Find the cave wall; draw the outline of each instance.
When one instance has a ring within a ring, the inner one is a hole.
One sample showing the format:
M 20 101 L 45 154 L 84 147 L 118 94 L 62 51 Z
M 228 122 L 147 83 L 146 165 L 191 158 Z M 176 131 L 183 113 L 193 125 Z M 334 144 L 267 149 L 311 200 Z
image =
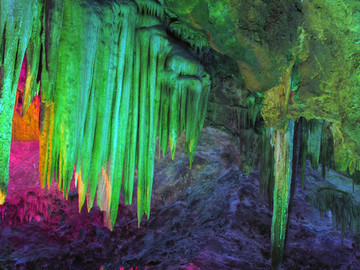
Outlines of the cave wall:
M 355 1 L 296 1 L 292 0 L 272 1 L 209 1 L 203 0 L 178 2 L 169 0 L 164 2 L 169 12 L 183 24 L 207 36 L 210 47 L 219 54 L 228 56 L 229 60 L 222 63 L 215 61 L 216 65 L 221 65 L 225 71 L 236 62 L 238 66 L 237 73 L 233 67 L 227 74 L 230 78 L 218 90 L 215 77 L 215 93 L 210 101 L 210 114 L 217 114 L 211 103 L 222 103 L 227 108 L 220 108 L 220 114 L 231 111 L 230 106 L 246 107 L 247 102 L 238 102 L 240 96 L 248 95 L 248 91 L 264 94 L 262 116 L 268 126 L 281 128 L 282 122 L 290 118 L 294 120 L 303 117 L 307 119 L 324 119 L 332 124 L 331 129 L 334 137 L 336 162 L 337 169 L 345 171 L 348 167 L 352 173 L 359 168 L 360 147 L 359 128 L 359 73 L 358 63 L 359 48 L 358 44 L 359 26 L 359 3 Z M 227 84 L 233 84 L 230 91 L 225 90 Z M 234 81 L 232 74 L 239 78 Z M 222 121 L 228 126 L 228 121 Z
M 238 136 L 244 152 L 255 151 L 261 156 L 259 164 L 263 180 L 262 189 L 267 195 L 274 208 L 272 238 L 273 267 L 277 268 L 282 256 L 286 232 L 282 231 L 286 225 L 287 205 L 289 182 L 289 172 L 283 173 L 281 179 L 276 177 L 279 169 L 294 166 L 287 158 L 292 155 L 290 150 L 285 154 L 278 149 L 296 149 L 295 144 L 300 146 L 293 156 L 300 161 L 302 184 L 304 180 L 305 166 L 308 158 L 312 167 L 317 169 L 320 163 L 324 179 L 327 168 L 335 166 L 337 170 L 349 173 L 355 179 L 360 168 L 359 105 L 359 69 L 358 65 L 359 5 L 358 1 L 295 1 L 291 0 L 277 1 L 209 1 L 203 0 L 178 2 L 170 0 L 164 2 L 171 15 L 183 24 L 207 36 L 209 46 L 213 51 L 212 75 L 213 81 L 207 118 L 210 123 L 222 127 Z M 301 126 L 298 137 L 300 141 L 280 139 L 275 134 L 287 134 L 290 120 Z M 276 150 L 276 140 L 284 145 Z M 354 223 L 358 223 L 355 216 Z

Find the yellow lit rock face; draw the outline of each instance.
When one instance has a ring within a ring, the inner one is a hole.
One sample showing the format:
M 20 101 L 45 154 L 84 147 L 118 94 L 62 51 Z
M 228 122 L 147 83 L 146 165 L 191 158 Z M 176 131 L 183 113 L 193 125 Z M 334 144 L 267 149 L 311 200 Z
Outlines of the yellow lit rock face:
M 268 126 L 282 128 L 283 122 L 287 120 L 289 116 L 288 115 L 288 105 L 289 107 L 291 88 L 290 84 L 291 82 L 290 73 L 289 71 L 283 75 L 282 83 L 277 86 L 272 88 L 265 92 L 264 98 L 264 102 L 262 110 L 262 115 L 264 120 Z
M 12 134 L 12 141 L 38 141 L 40 133 L 39 124 L 39 119 L 40 97 L 36 95 L 23 118 L 22 116 L 23 110 L 22 101 L 22 97 L 23 91 L 19 88 L 16 95 L 16 100 L 13 117 L 12 128 L 13 129 Z

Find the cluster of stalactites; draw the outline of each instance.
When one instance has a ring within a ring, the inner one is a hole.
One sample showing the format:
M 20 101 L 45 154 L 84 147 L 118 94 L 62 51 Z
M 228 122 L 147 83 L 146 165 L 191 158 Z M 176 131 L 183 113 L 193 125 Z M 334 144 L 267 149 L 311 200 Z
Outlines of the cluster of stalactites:
M 134 188 L 134 176 L 137 167 L 137 201 L 139 224 L 143 214 L 150 215 L 150 205 L 157 136 L 164 156 L 167 151 L 169 140 L 171 153 L 174 158 L 178 134 L 185 130 L 187 151 L 193 161 L 199 133 L 203 125 L 210 84 L 209 77 L 199 63 L 168 38 L 159 18 L 163 16 L 162 11 L 152 1 L 114 1 L 101 5 L 96 1 L 62 1 L 49 0 L 45 1 L 29 1 L 32 8 L 36 7 L 39 11 L 36 25 L 23 40 L 27 49 L 28 67 L 25 95 L 30 100 L 38 91 L 38 78 L 40 78 L 42 102 L 43 100 L 40 146 L 40 174 L 42 186 L 50 185 L 53 178 L 57 179 L 59 187 L 67 197 L 75 168 L 75 180 L 79 193 L 79 210 L 87 200 L 88 210 L 92 207 L 96 196 L 99 207 L 106 212 L 107 225 L 112 228 L 117 216 L 121 187 L 126 204 L 132 203 Z M 142 20 L 141 17 L 152 15 L 156 17 L 149 26 L 149 19 Z M 29 23 L 33 21 L 34 14 L 29 13 Z M 22 61 L 18 61 L 14 66 L 18 69 Z M 25 48 L 20 55 L 22 60 Z
M 343 241 L 346 232 L 352 232 L 358 240 L 360 236 L 360 205 L 356 193 L 354 194 L 346 191 L 340 190 L 334 186 L 329 185 L 320 188 L 315 191 L 310 197 L 310 201 L 317 207 L 321 214 L 328 216 L 330 211 L 333 226 L 341 230 L 341 235 Z
M 42 25 L 41 21 L 43 8 L 42 1 L 38 0 L 26 0 L 22 1 L 10 0 L 1 0 L 0 3 L 0 204 L 4 203 L 7 190 L 9 175 L 9 161 L 12 132 L 12 119 L 15 102 L 16 90 L 23 59 L 26 51 L 28 56 L 26 89 L 34 95 L 38 90 L 39 85 L 37 81 L 38 69 L 40 54 L 40 34 Z M 31 102 L 31 97 L 25 94 L 24 99 L 24 113 Z
M 156 0 L 135 0 L 136 3 L 138 7 L 138 12 L 143 15 L 147 15 L 156 17 L 160 20 L 163 21 L 165 18 L 165 13 L 164 6 Z
M 262 155 L 261 154 L 259 164 L 261 184 L 260 185 L 260 192 L 266 197 L 268 201 L 270 206 L 272 206 L 273 202 L 274 177 L 274 168 L 275 160 L 274 151 L 273 134 L 274 130 L 270 127 L 266 127 L 261 136 L 261 145 L 260 147 Z
M 336 137 L 338 133 L 336 125 L 323 120 L 314 119 L 308 120 L 301 118 L 300 120 L 302 128 L 301 139 L 300 159 L 302 186 L 304 182 L 304 180 L 306 159 L 309 159 L 311 167 L 316 170 L 321 166 L 322 177 L 325 179 L 326 171 L 332 168 L 334 168 L 339 171 L 343 171 L 348 173 L 354 179 L 354 183 L 357 183 L 357 179 L 358 171 L 360 171 L 360 161 L 354 159 L 352 155 L 345 156 L 341 156 L 337 153 L 340 143 Z
M 297 153 L 293 153 L 298 155 L 296 167 L 299 165 L 301 172 L 301 185 L 304 186 L 305 171 L 306 165 L 306 161 L 309 160 L 311 167 L 316 170 L 319 168 L 319 164 L 321 164 L 322 175 L 325 179 L 326 170 L 334 167 L 334 142 L 330 127 L 332 125 L 324 120 L 319 120 L 315 119 L 307 120 L 303 117 L 296 121 L 299 123 L 299 134 L 298 138 L 299 142 L 299 147 Z M 262 153 L 260 161 L 262 183 L 261 184 L 261 190 L 269 200 L 270 205 L 272 205 L 274 178 L 274 173 L 273 169 L 275 165 L 273 135 L 274 131 L 271 127 L 267 127 L 262 134 L 261 141 L 261 145 Z
M 292 187 L 295 183 L 297 167 L 299 166 L 301 171 L 301 184 L 304 185 L 306 162 L 307 158 L 310 162 L 310 165 L 316 170 L 321 163 L 322 174 L 325 179 L 326 169 L 334 167 L 334 142 L 330 128 L 330 124 L 323 120 L 319 120 L 313 119 L 308 121 L 302 118 L 294 124 L 290 119 L 288 126 L 282 130 L 275 130 L 271 127 L 267 127 L 262 134 L 261 143 L 261 158 L 260 162 L 261 180 L 260 190 L 267 196 L 270 205 L 273 205 L 272 234 L 272 263 L 274 268 L 277 268 L 282 259 L 285 246 L 286 233 L 290 209 L 291 191 Z
M 178 38 L 186 42 L 195 50 L 199 52 L 209 47 L 209 44 L 206 35 L 198 30 L 194 30 L 190 27 L 178 21 L 173 21 L 175 22 L 170 23 L 169 28 L 172 33 Z
M 334 157 L 334 140 L 330 128 L 331 124 L 323 120 L 319 120 L 313 119 L 308 121 L 303 118 L 300 119 L 301 125 L 301 129 L 300 150 L 299 159 L 301 170 L 301 183 L 304 187 L 305 170 L 306 164 L 306 159 L 308 158 L 313 169 L 317 170 L 321 163 L 322 176 L 325 180 L 326 171 L 335 166 Z

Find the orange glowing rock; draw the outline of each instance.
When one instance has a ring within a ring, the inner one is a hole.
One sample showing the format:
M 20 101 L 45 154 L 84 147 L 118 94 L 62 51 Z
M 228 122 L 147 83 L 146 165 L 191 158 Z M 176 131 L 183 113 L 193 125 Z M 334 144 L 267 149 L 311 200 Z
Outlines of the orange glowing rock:
M 16 96 L 16 100 L 13 117 L 12 134 L 12 141 L 38 141 L 40 133 L 39 124 L 40 102 L 40 96 L 35 96 L 32 101 L 32 102 L 23 118 L 22 113 L 23 105 L 22 107 L 23 95 L 23 90 L 18 88 Z

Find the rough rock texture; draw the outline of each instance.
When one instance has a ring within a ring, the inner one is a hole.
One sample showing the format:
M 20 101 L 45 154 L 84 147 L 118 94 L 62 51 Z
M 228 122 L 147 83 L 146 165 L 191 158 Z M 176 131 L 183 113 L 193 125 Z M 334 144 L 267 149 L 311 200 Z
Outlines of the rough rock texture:
M 179 147 L 175 161 L 171 161 L 170 155 L 156 161 L 153 199 L 150 220 L 143 220 L 140 228 L 137 227 L 136 208 L 132 206 L 124 206 L 122 201 L 116 224 L 112 233 L 102 225 L 102 214 L 97 208 L 93 208 L 90 213 L 78 212 L 77 194 L 73 187 L 67 202 L 61 195 L 53 185 L 50 191 L 41 189 L 37 172 L 38 148 L 37 143 L 13 143 L 12 147 L 10 179 L 9 187 L 11 191 L 5 205 L 1 206 L 0 249 L 0 268 L 11 269 L 99 269 L 102 264 L 107 269 L 114 269 L 135 267 L 153 269 L 270 269 L 270 243 L 271 213 L 265 200 L 259 193 L 258 171 L 253 172 L 247 177 L 239 171 L 240 151 L 236 140 L 220 130 L 208 127 L 202 132 L 192 169 L 190 171 L 188 158 L 182 151 L 183 142 L 179 142 Z M 305 191 L 297 187 L 294 200 L 287 246 L 282 269 L 360 269 L 360 257 L 356 245 L 350 234 L 346 236 L 342 246 L 340 232 L 331 226 L 331 220 L 328 216 L 321 217 L 318 212 L 307 200 L 321 186 L 325 183 L 321 178 L 320 173 L 307 167 L 306 172 Z M 331 172 L 332 179 L 340 178 L 338 174 Z M 341 176 L 343 181 L 348 181 L 347 177 Z
M 1 229 L 0 238 L 0 269 L 38 269 L 42 267 L 46 269 L 68 269 L 69 266 L 81 269 L 94 267 L 94 264 L 100 266 L 102 254 L 110 244 L 103 245 L 104 238 L 109 239 L 110 232 L 103 227 L 102 213 L 98 210 L 93 210 L 88 214 L 85 210 L 79 215 L 78 210 L 77 193 L 72 193 L 67 202 L 63 197 L 62 192 L 57 191 L 56 185 L 52 186 L 51 190 L 41 189 L 39 180 L 38 165 L 39 154 L 38 142 L 13 142 L 11 151 L 9 196 L 4 206 L 0 206 Z
M 165 4 L 169 11 L 175 13 L 180 20 L 187 23 L 196 29 L 203 31 L 207 34 L 210 46 L 217 51 L 227 55 L 236 60 L 247 84 L 248 88 L 254 91 L 264 91 L 276 85 L 279 80 L 287 61 L 287 56 L 283 54 L 283 50 L 287 51 L 291 49 L 292 45 L 291 43 L 296 41 L 296 35 L 297 27 L 300 22 L 300 13 L 294 1 L 239 1 L 229 0 L 223 1 L 219 0 L 215 1 L 202 0 L 192 1 L 181 1 L 165 0 Z
M 185 1 L 164 0 L 165 5 L 169 13 L 187 27 L 207 35 L 210 47 L 219 53 L 226 55 L 237 64 L 245 87 L 234 87 L 231 92 L 238 90 L 238 97 L 241 91 L 263 92 L 265 96 L 262 115 L 268 126 L 277 127 L 288 118 L 296 119 L 300 117 L 324 119 L 332 123 L 335 145 L 336 164 L 338 169 L 346 170 L 348 166 L 351 172 L 360 168 L 360 162 L 359 89 L 359 18 L 360 5 L 359 1 L 327 0 L 289 0 L 251 1 L 241 0 L 211 1 L 207 0 Z M 223 104 L 230 105 L 238 100 L 233 94 L 229 93 L 232 102 Z M 220 65 L 226 70 L 228 60 Z M 228 75 L 237 73 L 233 69 Z M 219 91 L 224 93 L 225 86 Z
M 33 97 L 33 99 L 26 112 L 23 110 L 24 98 L 24 89 L 26 77 L 26 66 L 27 62 L 25 57 L 23 62 L 18 84 L 15 103 L 13 118 L 12 123 L 12 141 L 39 141 L 40 131 L 39 119 L 40 117 L 40 107 L 41 101 L 39 95 Z

